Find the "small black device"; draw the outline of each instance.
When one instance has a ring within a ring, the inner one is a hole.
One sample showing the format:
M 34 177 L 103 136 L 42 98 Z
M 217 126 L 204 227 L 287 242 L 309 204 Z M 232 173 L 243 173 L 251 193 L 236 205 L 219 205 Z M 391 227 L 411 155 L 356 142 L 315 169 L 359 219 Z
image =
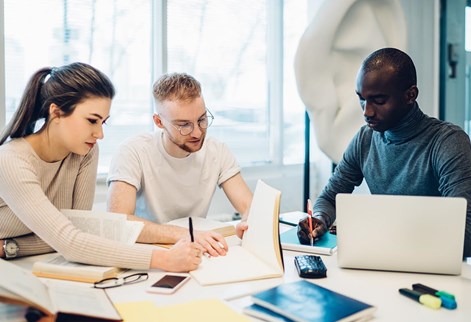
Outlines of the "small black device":
M 294 260 L 299 276 L 305 278 L 323 278 L 327 276 L 327 269 L 322 260 L 321 256 L 309 255 L 297 255 Z

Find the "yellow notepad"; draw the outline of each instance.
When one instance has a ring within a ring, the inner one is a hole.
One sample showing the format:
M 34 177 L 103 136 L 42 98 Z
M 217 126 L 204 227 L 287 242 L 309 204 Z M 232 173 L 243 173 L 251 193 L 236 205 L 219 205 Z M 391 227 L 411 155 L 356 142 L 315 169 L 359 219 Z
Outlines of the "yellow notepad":
M 212 322 L 250 322 L 249 318 L 231 308 L 228 304 L 218 299 L 206 299 L 202 300 L 197 300 L 161 307 L 156 307 L 152 301 L 127 302 L 114 304 L 116 308 L 125 322 L 143 322 L 166 321 L 193 321 L 197 316 L 199 321 Z

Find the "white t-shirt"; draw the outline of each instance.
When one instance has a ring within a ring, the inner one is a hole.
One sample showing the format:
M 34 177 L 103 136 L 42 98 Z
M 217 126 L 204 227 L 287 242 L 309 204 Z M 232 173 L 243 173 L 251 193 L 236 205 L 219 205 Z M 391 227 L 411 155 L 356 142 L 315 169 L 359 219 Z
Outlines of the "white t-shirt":
M 240 168 L 235 158 L 226 145 L 210 137 L 206 137 L 202 149 L 184 158 L 174 158 L 165 151 L 162 140 L 162 130 L 151 133 L 142 134 L 128 139 L 121 144 L 112 160 L 107 180 L 108 186 L 111 181 L 122 181 L 132 185 L 137 189 L 136 215 L 158 223 L 164 223 L 179 218 L 188 216 L 205 217 L 209 208 L 215 189 L 227 180 L 240 172 Z

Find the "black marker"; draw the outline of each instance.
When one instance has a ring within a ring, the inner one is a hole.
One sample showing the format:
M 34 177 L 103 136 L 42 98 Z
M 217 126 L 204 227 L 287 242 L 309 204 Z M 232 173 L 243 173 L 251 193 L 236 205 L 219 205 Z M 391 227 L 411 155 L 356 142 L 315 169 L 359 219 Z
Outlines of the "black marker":
M 457 303 L 455 299 L 454 295 L 448 293 L 443 291 L 440 291 L 419 283 L 417 283 L 412 285 L 413 290 L 419 292 L 423 294 L 429 294 L 441 299 L 442 303 L 441 304 L 442 307 L 449 309 L 456 309 L 457 307 Z
M 192 219 L 193 218 L 189 217 L 189 230 L 191 242 L 194 242 L 193 228 Z
M 436 309 L 440 308 L 441 304 L 441 299 L 438 298 L 429 294 L 423 294 L 419 292 L 405 288 L 398 289 L 401 294 L 414 300 L 426 306 L 431 308 Z

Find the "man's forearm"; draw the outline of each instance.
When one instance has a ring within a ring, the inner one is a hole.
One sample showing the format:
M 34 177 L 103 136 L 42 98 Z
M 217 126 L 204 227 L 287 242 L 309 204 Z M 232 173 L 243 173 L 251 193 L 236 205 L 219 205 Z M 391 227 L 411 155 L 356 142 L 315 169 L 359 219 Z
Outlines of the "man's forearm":
M 139 236 L 136 242 L 143 243 L 152 243 L 150 244 L 159 243 L 174 243 L 186 235 L 190 236 L 189 235 L 188 229 L 176 226 L 171 225 L 167 225 L 157 224 L 151 221 L 138 217 L 134 215 L 127 215 L 128 220 L 136 221 L 140 221 L 144 223 L 144 227 Z

